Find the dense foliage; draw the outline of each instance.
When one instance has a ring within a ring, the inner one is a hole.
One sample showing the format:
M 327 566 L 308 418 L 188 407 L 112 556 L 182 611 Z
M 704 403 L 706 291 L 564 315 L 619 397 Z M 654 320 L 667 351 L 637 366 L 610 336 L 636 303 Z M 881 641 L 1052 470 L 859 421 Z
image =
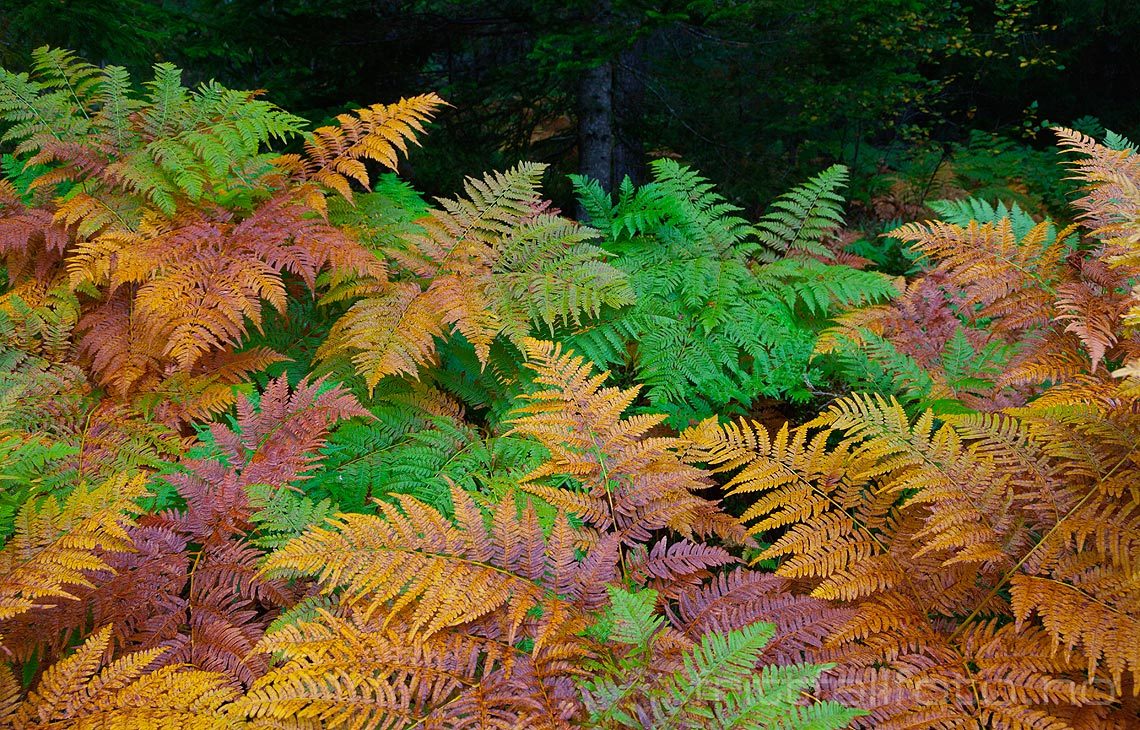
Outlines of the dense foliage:
M 211 83 L 188 89 L 168 63 L 138 86 L 122 67 L 89 65 L 66 51 L 40 48 L 30 72 L 0 71 L 0 247 L 6 279 L 0 299 L 0 722 L 14 727 L 679 728 L 1130 728 L 1140 722 L 1138 444 L 1140 440 L 1140 301 L 1140 156 L 1124 137 L 1057 130 L 1070 177 L 1082 188 L 1071 223 L 1041 217 L 1056 190 L 1022 191 L 1025 207 L 966 196 L 994 181 L 965 164 L 943 174 L 933 222 L 918 203 L 891 209 L 906 221 L 875 237 L 887 216 L 863 212 L 868 231 L 844 228 L 845 167 L 829 167 L 777 197 L 752 221 L 692 168 L 663 158 L 643 185 L 572 179 L 584 220 L 567 218 L 540 193 L 544 166 L 528 162 L 466 180 L 461 193 L 431 203 L 390 173 L 445 103 L 433 93 L 354 111 L 317 130 L 256 95 Z M 904 202 L 907 180 L 878 199 Z

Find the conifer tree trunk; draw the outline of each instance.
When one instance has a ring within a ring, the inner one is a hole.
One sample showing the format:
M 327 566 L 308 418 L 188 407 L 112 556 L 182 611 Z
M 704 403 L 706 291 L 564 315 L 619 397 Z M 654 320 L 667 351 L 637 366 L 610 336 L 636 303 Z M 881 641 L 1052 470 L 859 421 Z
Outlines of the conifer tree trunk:
M 610 61 L 584 71 L 579 84 L 578 121 L 579 173 L 599 181 L 604 189 L 613 190 L 614 141 L 613 92 L 613 67 Z
M 579 173 L 598 181 L 606 191 L 614 189 L 614 150 L 616 141 L 614 111 L 614 59 L 603 52 L 597 59 L 596 63 L 584 71 L 579 81 L 578 96 L 578 133 Z M 604 39 L 608 36 L 613 20 L 612 0 L 600 0 L 594 4 L 586 3 L 583 8 L 585 12 L 583 19 L 595 32 L 597 38 Z

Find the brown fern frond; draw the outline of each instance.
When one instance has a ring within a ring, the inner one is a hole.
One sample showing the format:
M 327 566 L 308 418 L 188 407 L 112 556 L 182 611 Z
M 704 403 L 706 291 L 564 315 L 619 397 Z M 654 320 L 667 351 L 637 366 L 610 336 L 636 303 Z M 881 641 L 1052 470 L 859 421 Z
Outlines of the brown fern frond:
M 1079 156 L 1069 162 L 1076 178 L 1085 184 L 1085 195 L 1073 204 L 1084 212 L 1083 219 L 1093 230 L 1093 234 L 1115 248 L 1110 263 L 1135 267 L 1136 248 L 1140 241 L 1140 196 L 1137 191 L 1140 178 L 1140 158 L 1133 149 L 1113 150 L 1084 134 L 1069 129 L 1057 128 L 1055 132 L 1060 139 L 1060 145 L 1065 152 Z
M 57 224 L 51 212 L 39 207 L 27 208 L 9 184 L 5 187 L 0 187 L 0 253 L 8 270 L 9 280 L 17 282 L 30 275 L 41 281 L 48 280 L 71 240 L 68 230 L 64 226 Z
M 183 595 L 190 563 L 186 539 L 166 530 L 150 527 L 130 527 L 128 532 L 135 549 L 131 552 L 100 554 L 110 568 L 91 573 L 93 588 L 71 589 L 77 600 L 62 601 L 50 608 L 40 608 L 5 621 L 2 625 L 6 648 L 14 661 L 26 662 L 35 657 L 42 662 L 59 655 L 69 644 L 77 631 L 84 630 L 90 621 L 96 625 L 113 626 L 111 648 L 131 651 L 176 644 L 185 617 L 186 600 Z
M 1063 647 L 1067 655 L 1078 649 L 1086 659 L 1089 678 L 1094 676 L 1102 663 L 1119 692 L 1125 672 L 1130 673 L 1134 687 L 1140 673 L 1140 647 L 1135 639 L 1140 633 L 1140 617 L 1135 609 L 1140 603 L 1140 589 L 1121 576 L 1089 571 L 1077 585 L 1043 577 L 1016 575 L 1011 580 L 1012 604 L 1020 626 L 1033 614 L 1039 615 L 1055 646 Z
M 160 516 L 162 524 L 205 542 L 216 539 L 225 542 L 230 536 L 246 533 L 250 527 L 249 518 L 254 509 L 248 498 L 247 487 L 261 485 L 276 489 L 287 488 L 304 479 L 318 458 L 317 453 L 325 443 L 330 429 L 337 421 L 354 417 L 371 417 L 350 394 L 339 387 L 325 388 L 322 381 L 303 382 L 291 391 L 286 376 L 269 383 L 256 405 L 248 398 L 238 402 L 237 429 L 214 423 L 210 430 L 214 441 L 221 450 L 221 459 L 185 459 L 184 470 L 166 477 L 187 503 L 185 512 L 169 512 Z
M 133 302 L 124 290 L 85 312 L 77 324 L 78 348 L 82 357 L 88 364 L 98 383 L 106 387 L 116 396 L 124 397 L 131 393 L 152 388 L 159 380 L 162 368 L 161 353 L 165 348 L 165 343 L 154 329 L 146 327 L 133 310 Z
M 1130 306 L 1127 299 L 1104 290 L 1086 281 L 1080 281 L 1062 285 L 1058 289 L 1056 321 L 1065 323 L 1065 331 L 1074 333 L 1082 343 L 1092 363 L 1092 368 L 1096 369 L 1107 352 L 1117 344 L 1120 319 Z

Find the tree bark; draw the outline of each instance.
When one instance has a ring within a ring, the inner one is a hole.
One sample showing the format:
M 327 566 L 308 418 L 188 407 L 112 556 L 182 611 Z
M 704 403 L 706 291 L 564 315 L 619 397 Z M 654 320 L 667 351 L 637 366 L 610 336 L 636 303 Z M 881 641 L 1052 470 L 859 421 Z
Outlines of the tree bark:
M 579 83 L 578 114 L 578 133 L 579 173 L 597 180 L 607 192 L 613 189 L 614 146 L 615 140 L 613 110 L 613 65 L 608 61 L 584 72 Z

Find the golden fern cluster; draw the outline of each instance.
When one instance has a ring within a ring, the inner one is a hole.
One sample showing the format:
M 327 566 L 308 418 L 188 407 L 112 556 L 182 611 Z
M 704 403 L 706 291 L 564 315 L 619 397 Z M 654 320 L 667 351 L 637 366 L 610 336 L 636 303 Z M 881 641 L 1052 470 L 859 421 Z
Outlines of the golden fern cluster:
M 260 328 L 265 305 L 284 314 L 286 286 L 294 276 L 312 289 L 319 273 L 326 270 L 354 276 L 384 276 L 383 262 L 325 218 L 329 190 L 352 200 L 351 182 L 368 187 L 367 160 L 394 168 L 399 155 L 443 102 L 432 93 L 339 116 L 337 124 L 306 133 L 304 154 L 279 156 L 265 150 L 270 142 L 304 134 L 302 121 L 259 99 L 255 93 L 233 91 L 211 84 L 192 90 L 183 87 L 178 70 L 160 63 L 144 94 L 135 93 L 123 69 L 94 67 L 61 50 L 40 49 L 32 75 L 3 73 L 0 114 L 11 126 L 5 134 L 28 173 L 21 189 L 6 181 L 0 188 L 0 249 L 14 286 L 5 298 L 41 296 L 39 292 L 61 289 L 82 297 L 75 323 L 79 350 L 98 383 L 120 397 L 151 391 L 169 393 L 165 417 L 175 421 L 213 414 L 233 403 L 231 390 L 244 374 L 262 369 L 279 357 L 264 349 L 233 355 L 250 327 Z
M 630 676 L 648 711 L 671 717 L 676 728 L 699 727 L 717 688 L 749 673 L 759 659 L 802 662 L 843 616 L 816 600 L 792 596 L 785 581 L 743 569 L 714 577 L 713 570 L 739 562 L 726 549 L 694 540 L 708 533 L 736 542 L 746 539 L 740 524 L 694 493 L 711 485 L 702 471 L 681 461 L 679 438 L 644 438 L 654 419 L 622 417 L 634 393 L 602 387 L 603 378 L 552 343 L 527 339 L 525 346 L 541 387 L 515 417 L 517 431 L 532 433 L 553 452 L 548 464 L 526 478 L 527 490 L 483 507 L 465 490 L 452 486 L 448 513 L 406 495 L 379 504 L 377 514 L 331 514 L 268 555 L 247 540 L 255 507 L 250 496 L 264 486 L 281 491 L 303 479 L 335 420 L 366 415 L 346 392 L 312 383 L 291 392 L 282 379 L 270 384 L 257 407 L 244 400 L 236 428 L 212 427 L 217 457 L 184 460 L 180 472 L 167 477 L 186 506 L 132 519 L 144 494 L 142 479 L 111 481 L 91 493 L 80 487 L 60 510 L 51 501 L 28 507 L 17 536 L 0 555 L 32 567 L 8 569 L 0 582 L 7 647 L 25 666 L 38 656 L 40 673 L 26 693 L 6 667 L 0 674 L 0 718 L 14 727 L 161 727 L 530 728 L 611 727 L 588 708 L 606 687 L 583 688 L 595 661 L 637 661 L 635 647 L 605 641 L 596 625 L 618 582 L 651 589 L 639 595 L 654 631 L 655 660 Z M 851 714 L 834 704 L 796 708 L 800 690 L 814 682 L 815 668 L 791 667 L 771 679 L 790 682 L 790 697 L 765 695 L 780 688 L 755 682 L 736 704 L 713 702 L 728 727 L 757 727 L 755 718 L 787 715 L 808 726 L 837 727 Z M 88 638 L 73 653 L 63 652 L 75 630 Z M 586 442 L 592 445 L 583 459 L 572 456 Z M 610 508 L 597 516 L 590 499 Z
M 1134 576 L 1140 547 L 1136 446 L 1140 441 L 1140 391 L 1131 380 L 1115 379 L 1103 363 L 1129 357 L 1135 348 L 1135 335 L 1122 320 L 1122 284 L 1137 275 L 1120 247 L 1136 236 L 1133 194 L 1139 181 L 1133 153 L 1112 152 L 1078 135 L 1062 133 L 1067 145 L 1087 153 L 1077 173 L 1090 187 L 1080 204 L 1097 226 L 1092 235 L 1113 237 L 1065 249 L 1066 233 L 1046 239 L 1042 223 L 1017 236 L 1008 220 L 962 227 L 944 223 L 912 224 L 900 230 L 938 265 L 941 286 L 962 292 L 963 314 L 985 319 L 998 337 L 1017 333 L 1029 342 L 1011 377 L 1031 379 L 1040 394 L 1021 405 L 974 413 L 935 416 L 930 409 L 912 419 L 897 401 L 876 395 L 847 395 L 806 425 L 773 434 L 749 420 L 722 426 L 710 421 L 686 431 L 689 459 L 724 475 L 731 494 L 748 494 L 753 502 L 744 517 L 755 535 L 772 541 L 757 557 L 777 561 L 776 573 L 806 586 L 812 596 L 854 609 L 854 615 L 827 639 L 827 656 L 838 663 L 824 694 L 871 710 L 868 727 L 1133 728 L 1140 685 L 1140 589 Z

